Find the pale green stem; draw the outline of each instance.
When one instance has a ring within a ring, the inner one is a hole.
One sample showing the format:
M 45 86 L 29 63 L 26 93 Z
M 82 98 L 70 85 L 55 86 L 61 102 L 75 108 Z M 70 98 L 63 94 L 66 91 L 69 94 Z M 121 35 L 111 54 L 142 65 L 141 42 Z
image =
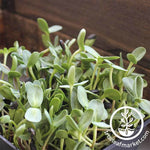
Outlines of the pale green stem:
M 81 137 L 81 138 L 87 145 L 91 147 L 93 145 L 91 143 L 87 141 L 84 137 Z
M 49 88 L 52 88 L 52 81 L 54 76 L 56 72 L 56 70 L 54 69 L 49 79 Z
M 8 115 L 10 114 L 4 109 L 3 108 L 3 112 Z
M 90 138 L 85 135 L 85 137 L 84 135 L 85 139 L 91 143 L 93 142 Z
M 71 98 L 72 93 L 73 89 L 73 86 L 70 86 L 70 100 Z
M 50 128 L 49 131 L 45 133 L 42 137 L 43 138 L 44 138 L 50 134 L 51 130 Z
M 42 57 L 42 56 L 50 51 L 50 49 L 48 48 L 40 52 L 40 56 Z
M 105 136 L 104 132 L 103 132 L 97 137 L 97 141 L 98 141 L 104 136 Z
M 0 80 L 0 84 L 4 84 L 7 85 L 11 87 L 13 87 L 11 84 L 3 80 Z
M 53 129 L 52 128 L 51 132 L 47 138 L 42 149 L 42 150 L 46 150 L 46 147 L 50 139 L 50 138 L 55 130 Z
M 14 143 L 16 147 L 20 148 L 20 147 L 18 143 L 16 135 L 14 135 L 13 140 Z
M 20 82 L 19 78 L 16 78 L 17 84 L 18 89 L 20 90 Z
M 78 141 L 81 141 L 82 134 L 83 133 L 79 132 L 78 137 Z
M 121 90 L 119 90 L 122 96 L 123 90 L 123 84 L 122 82 L 119 89 Z
M 115 100 L 113 100 L 113 101 L 110 113 L 113 113 L 113 111 L 115 107 Z
M 119 104 L 118 108 L 119 108 L 123 105 L 125 100 L 123 98 Z
M 55 145 L 51 143 L 48 144 L 57 150 L 60 150 L 60 148 L 59 148 Z
M 109 78 L 110 83 L 112 90 L 114 88 L 112 76 L 113 70 L 112 66 L 110 69 Z
M 125 71 L 124 77 L 126 77 L 129 71 L 133 65 L 133 63 L 131 61 L 128 66 L 126 73 Z M 123 93 L 123 84 L 122 82 L 119 88 L 120 88 L 120 92 L 122 96 Z M 126 100 L 121 99 L 121 102 L 119 103 L 119 107 L 121 107 L 125 101 Z
M 63 150 L 64 144 L 64 139 L 61 139 L 60 142 L 60 150 Z
M 98 66 L 98 62 L 96 62 L 92 76 L 91 80 L 90 89 L 91 90 L 92 90 L 92 86 L 94 81 L 95 74 Z
M 133 63 L 131 61 L 128 66 L 127 71 L 126 71 L 124 76 L 126 77 L 129 71 L 133 65 Z
M 82 51 L 83 50 L 79 49 L 73 53 L 70 59 L 69 64 L 70 66 L 71 64 L 73 59 L 76 55 Z
M 33 71 L 32 67 L 29 67 L 29 71 L 31 75 L 31 77 L 34 79 L 32 80 L 36 80 L 36 78 L 33 72 Z
M 143 119 L 146 120 L 150 118 L 150 115 L 148 115 L 148 116 Z
M 28 142 L 26 141 L 22 141 L 24 142 L 24 146 L 26 150 L 31 150 L 30 145 L 26 143 Z
M 26 121 L 28 120 L 24 119 L 18 124 L 17 123 L 17 127 L 21 126 L 22 124 L 26 123 Z
M 13 124 L 15 128 L 17 127 L 16 123 L 12 120 L 9 122 Z
M 17 102 L 20 107 L 21 107 L 24 112 L 26 112 L 26 110 L 20 99 L 17 99 Z
M 96 142 L 97 136 L 97 126 L 94 125 L 93 128 L 93 139 L 92 148 L 91 146 L 92 150 L 94 150 L 94 146 Z
M 99 76 L 100 72 L 101 69 L 99 67 L 97 74 L 96 81 L 95 81 L 93 89 L 95 89 L 99 80 Z

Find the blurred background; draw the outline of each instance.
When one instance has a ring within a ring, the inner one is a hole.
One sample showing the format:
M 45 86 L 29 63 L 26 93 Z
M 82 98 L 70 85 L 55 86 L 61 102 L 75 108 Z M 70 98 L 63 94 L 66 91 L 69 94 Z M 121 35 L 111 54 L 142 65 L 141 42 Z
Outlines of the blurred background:
M 20 44 L 31 50 L 40 50 L 44 47 L 41 41 L 41 33 L 38 28 L 36 21 L 38 17 L 42 17 L 47 20 L 50 26 L 57 24 L 63 26 L 63 30 L 59 33 L 57 33 L 63 40 L 72 38 L 77 37 L 78 33 L 82 27 L 87 30 L 87 35 L 93 33 L 97 35 L 97 39 L 94 47 L 98 50 L 101 55 L 119 55 L 121 51 L 126 62 L 126 54 L 131 51 L 137 47 L 142 46 L 147 49 L 147 53 L 143 60 L 138 63 L 137 68 L 137 72 L 145 74 L 145 78 L 150 84 L 150 16 L 150 1 L 144 0 L 137 0 L 135 1 L 127 0 L 65 0 L 0 0 L 0 47 L 7 47 L 12 46 L 14 41 L 18 40 Z M 150 99 L 149 93 L 150 87 L 148 86 L 145 91 L 144 96 L 145 98 Z

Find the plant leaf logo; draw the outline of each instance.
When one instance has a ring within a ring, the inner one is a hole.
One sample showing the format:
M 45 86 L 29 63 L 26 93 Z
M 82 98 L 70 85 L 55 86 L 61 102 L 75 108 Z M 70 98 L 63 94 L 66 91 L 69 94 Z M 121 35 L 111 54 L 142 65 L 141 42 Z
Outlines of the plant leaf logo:
M 140 112 L 136 109 L 132 107 L 126 106 L 122 107 L 121 107 L 114 111 L 110 119 L 110 127 L 113 134 L 118 138 L 124 140 L 131 140 L 137 137 L 138 136 L 139 136 L 143 129 L 144 123 L 143 118 L 141 112 Z M 114 129 L 113 127 L 113 123 L 112 123 L 114 119 L 119 113 L 120 118 L 118 118 L 118 120 L 120 123 L 119 127 L 118 129 Z M 139 116 L 140 120 L 139 118 L 140 125 L 139 123 L 140 127 L 141 128 L 137 131 L 135 127 L 134 129 L 134 125 L 135 121 L 136 121 L 134 116 L 135 114 Z
M 132 112 L 129 112 L 129 109 L 125 109 L 124 114 L 122 111 L 121 115 L 123 118 L 121 120 L 121 127 L 123 128 L 118 128 L 119 133 L 123 136 L 126 137 L 128 137 L 134 134 L 134 129 L 131 129 L 132 126 L 133 128 L 133 124 L 134 118 L 132 116 Z

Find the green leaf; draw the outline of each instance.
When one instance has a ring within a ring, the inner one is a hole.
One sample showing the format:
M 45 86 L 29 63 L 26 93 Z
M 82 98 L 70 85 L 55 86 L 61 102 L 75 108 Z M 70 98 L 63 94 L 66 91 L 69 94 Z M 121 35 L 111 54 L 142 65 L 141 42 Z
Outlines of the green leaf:
M 83 73 L 82 69 L 78 67 L 76 67 L 75 70 L 75 81 L 78 82 L 81 77 Z
M 141 119 L 139 115 L 137 113 L 136 114 L 134 110 L 131 110 L 133 117 L 137 119 Z M 141 111 L 141 109 L 137 108 L 135 108 L 137 111 L 141 113 L 142 118 L 146 117 L 145 116 Z
M 139 103 L 139 105 L 141 108 L 142 109 L 147 113 L 150 114 L 150 101 L 146 100 L 147 99 L 142 99 L 141 103 Z
M 136 96 L 136 98 L 137 98 L 141 99 L 143 96 L 143 81 L 142 77 L 138 76 L 137 76 L 134 81 L 134 83 L 133 90 Z
M 129 94 L 134 97 L 135 94 L 133 89 L 134 81 L 132 78 L 128 77 L 125 77 L 122 79 L 124 86 Z
M 66 120 L 66 115 L 68 115 L 68 111 L 64 109 L 59 115 L 54 117 L 53 125 L 56 127 L 58 127 L 63 124 Z
M 108 118 L 108 114 L 105 108 L 104 107 L 103 101 L 102 103 L 100 100 L 94 99 L 89 102 L 89 106 L 88 109 L 92 109 L 94 112 L 93 117 L 93 121 L 100 122 L 98 121 L 104 120 Z
M 143 79 L 143 86 L 144 88 L 148 86 L 148 85 L 147 81 Z
M 50 46 L 49 41 L 50 43 L 50 38 L 48 34 L 42 34 L 42 41 L 44 45 L 44 46 L 49 47 Z
M 72 117 L 68 115 L 67 117 L 66 115 L 66 121 L 67 119 L 68 126 L 74 130 L 79 130 L 79 128 L 77 124 L 73 119 Z
M 75 66 L 71 66 L 68 72 L 68 77 L 67 75 L 68 82 L 70 86 L 73 86 L 75 82 Z
M 88 107 L 88 102 L 86 90 L 85 91 L 84 87 L 80 86 L 78 86 L 77 90 L 77 94 L 78 100 L 81 105 L 86 108 Z
M 101 58 L 109 60 L 115 60 L 121 58 L 118 56 L 106 56 Z
M 57 56 L 58 57 L 55 49 L 51 43 L 49 43 L 50 45 L 49 49 L 50 49 L 51 54 L 57 58 L 58 61 L 59 61 L 59 57 L 58 59 Z
M 39 28 L 44 32 L 47 33 L 49 33 L 48 26 L 48 24 L 45 19 L 41 18 L 38 18 L 37 20 Z
M 50 125 L 52 124 L 52 121 L 50 116 L 46 109 L 44 109 L 44 113 Z
M 85 41 L 85 45 L 89 46 L 93 46 L 93 44 L 94 44 L 96 39 L 86 39 Z
M 121 96 L 119 91 L 118 90 L 109 88 L 110 89 L 105 89 L 104 92 L 103 96 L 113 100 L 120 100 Z
M 139 47 L 137 48 L 131 53 L 127 54 L 127 56 L 128 60 L 134 64 L 138 64 L 136 63 L 143 58 L 146 52 L 146 49 L 143 47 Z
M 65 71 L 66 70 L 59 65 L 58 64 L 54 64 L 54 69 L 55 69 L 60 73 L 64 73 Z
M 82 131 L 83 131 L 91 124 L 93 117 L 93 110 L 91 109 L 89 109 L 85 111 L 82 115 L 79 121 L 79 124 L 78 125 L 81 130 Z
M 75 43 L 76 39 L 75 38 L 71 40 L 68 44 L 68 48 L 69 48 Z
M 15 96 L 13 95 L 11 90 L 8 86 L 4 85 L 2 86 L 0 86 L 0 94 L 4 97 L 9 100 L 11 100 L 15 99 Z
M 1 70 L 4 74 L 8 74 L 10 70 L 6 65 L 0 63 L 0 68 Z
M 55 48 L 58 44 L 59 46 L 59 36 L 57 34 L 54 39 L 54 46 Z
M 8 77 L 11 78 L 20 78 L 21 77 L 21 73 L 17 71 L 11 71 L 8 73 Z
M 39 59 L 39 55 L 41 55 L 37 52 L 33 52 L 29 58 L 28 62 L 27 67 L 33 67 Z
M 61 30 L 62 30 L 63 27 L 59 25 L 54 25 L 50 27 L 49 27 L 48 31 L 49 29 L 49 33 L 52 33 L 57 32 Z
M 114 64 L 112 64 L 111 67 L 115 68 L 115 69 L 123 71 L 127 71 L 127 70 L 121 67 Z
M 146 52 L 146 49 L 143 47 L 139 47 L 135 49 L 132 53 L 136 58 L 137 61 L 141 60 L 144 56 Z
M 14 56 L 16 55 L 12 56 L 12 64 L 11 71 L 15 71 L 17 69 L 18 61 L 16 56 Z
M 26 124 L 23 124 L 17 128 L 15 132 L 15 135 L 18 136 L 22 135 L 24 132 L 26 128 Z
M 7 54 L 14 52 L 18 51 L 17 50 L 17 48 L 15 47 L 10 47 L 8 50 Z
M 10 122 L 10 116 L 9 115 L 5 115 L 1 117 L 0 118 L 0 123 L 5 124 Z
M 13 119 L 16 124 L 18 124 L 24 117 L 24 111 L 22 109 L 18 109 L 15 111 L 14 118 Z
M 31 55 L 31 52 L 27 50 L 23 50 L 22 55 L 22 59 L 24 64 L 27 66 L 29 59 Z
M 137 64 L 137 61 L 135 56 L 131 53 L 127 54 L 127 56 L 128 60 L 134 64 Z
M 116 65 L 110 61 L 106 59 L 103 60 L 107 63 L 108 63 L 109 66 L 115 69 L 123 71 L 127 71 L 127 70 L 117 65 Z M 103 65 L 102 63 L 101 67 Z
M 27 82 L 25 86 L 26 86 L 27 96 L 28 101 L 32 107 L 40 107 L 43 101 L 43 91 L 41 87 L 35 84 L 30 83 L 32 82 Z
M 81 59 L 83 63 L 93 62 L 97 61 L 93 58 L 83 58 Z
M 53 104 L 53 109 L 54 113 L 58 111 L 59 110 L 62 103 L 60 99 L 56 97 L 55 97 L 51 100 L 50 105 L 51 107 Z
M 17 48 L 19 48 L 19 42 L 17 41 L 14 42 L 14 47 Z
M 77 96 L 77 92 L 76 88 L 73 88 L 72 94 L 71 97 L 71 108 L 73 109 L 77 109 L 75 108 L 80 109 L 81 109 L 81 106 L 78 100 Z
M 110 128 L 110 125 L 109 125 L 104 122 L 92 122 L 92 124 L 100 128 Z
M 68 85 L 61 85 L 58 87 L 63 88 L 70 88 L 70 86 Z
M 102 68 L 110 68 L 111 66 L 111 65 L 107 63 L 102 63 L 104 64 L 100 64 L 99 67 Z
M 16 98 L 18 99 L 20 96 L 20 94 L 23 94 L 19 92 L 19 90 L 11 88 L 10 87 L 11 92 L 15 97 Z
M 84 46 L 86 51 L 90 54 L 96 58 L 100 57 L 100 54 L 97 52 L 91 47 L 84 45 L 86 46 Z
M 74 86 L 81 86 L 87 83 L 89 80 L 87 80 L 77 83 L 75 83 Z
M 76 145 L 76 141 L 75 140 L 71 138 L 67 138 L 65 141 L 66 148 L 64 149 L 66 150 L 70 150 L 70 148 L 73 149 L 74 149 L 74 148 Z
M 110 82 L 108 78 L 105 78 L 103 82 L 103 86 L 104 90 L 107 89 L 111 88 Z
M 60 139 L 64 139 L 68 138 L 68 134 L 66 130 L 64 130 L 60 129 L 56 131 L 55 137 Z
M 27 109 L 27 110 L 25 114 L 25 117 L 28 121 L 33 122 L 40 122 L 42 118 L 41 111 L 39 108 L 31 108 Z
M 82 116 L 83 112 L 81 109 L 73 109 L 71 112 L 71 117 L 76 118 L 80 118 Z
M 78 35 L 77 40 L 78 45 L 80 50 L 84 50 L 84 42 L 86 34 L 86 30 L 85 29 L 81 29 Z

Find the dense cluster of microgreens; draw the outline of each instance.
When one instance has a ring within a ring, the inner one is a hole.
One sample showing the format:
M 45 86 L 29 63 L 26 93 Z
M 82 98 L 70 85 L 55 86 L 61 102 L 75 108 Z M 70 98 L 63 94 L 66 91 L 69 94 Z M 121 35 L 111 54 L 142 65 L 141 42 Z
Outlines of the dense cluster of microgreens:
M 76 39 L 68 40 L 64 42 L 56 36 L 53 43 L 50 38 L 51 33 L 56 32 L 62 29 L 62 27 L 57 25 L 50 27 L 44 19 L 38 18 L 38 24 L 43 33 L 42 38 L 43 42 L 47 49 L 40 52 L 31 52 L 27 50 L 23 46 L 19 46 L 18 42 L 14 42 L 14 47 L 1 49 L 0 52 L 4 56 L 4 60 L 0 64 L 1 79 L 0 80 L 0 107 L 1 115 L 0 120 L 1 130 L 1 134 L 9 140 L 14 143 L 17 148 L 29 150 L 35 148 L 38 150 L 52 149 L 69 150 L 91 150 L 101 149 L 110 144 L 109 140 L 105 137 L 104 132 L 110 128 L 109 122 L 112 112 L 118 108 L 124 106 L 131 106 L 137 108 L 143 115 L 145 119 L 149 118 L 150 112 L 150 101 L 143 99 L 143 88 L 147 86 L 142 74 L 134 73 L 135 67 L 132 66 L 144 57 L 146 50 L 142 47 L 136 48 L 133 52 L 128 54 L 129 65 L 126 70 L 123 66 L 123 62 L 122 57 L 114 56 L 104 57 L 99 54 L 91 47 L 95 40 L 95 36 L 93 35 L 85 39 L 86 33 L 85 29 L 81 30 L 77 38 L 78 49 L 72 54 L 70 50 L 71 46 L 76 42 Z M 12 59 L 12 65 L 9 69 L 7 65 L 7 58 L 9 54 Z M 110 61 L 120 59 L 120 67 Z M 24 82 L 20 79 L 24 77 L 29 77 L 28 82 Z M 119 122 L 114 119 L 114 126 L 118 126 Z M 134 123 L 138 126 L 139 118 L 137 117 Z

